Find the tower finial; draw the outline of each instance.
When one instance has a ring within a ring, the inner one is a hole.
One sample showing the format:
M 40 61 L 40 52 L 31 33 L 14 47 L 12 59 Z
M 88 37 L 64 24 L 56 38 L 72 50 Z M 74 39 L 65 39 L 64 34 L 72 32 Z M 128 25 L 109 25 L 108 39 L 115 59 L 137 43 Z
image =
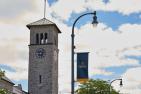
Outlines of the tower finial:
M 46 0 L 44 0 L 44 18 L 46 18 Z

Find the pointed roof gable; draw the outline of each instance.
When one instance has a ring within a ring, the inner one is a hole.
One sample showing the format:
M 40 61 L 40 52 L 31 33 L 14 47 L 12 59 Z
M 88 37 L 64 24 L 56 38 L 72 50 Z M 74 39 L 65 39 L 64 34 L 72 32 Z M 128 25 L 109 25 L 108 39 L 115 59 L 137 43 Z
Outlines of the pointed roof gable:
M 57 28 L 59 33 L 61 33 L 61 32 L 57 26 L 56 24 L 51 21 L 47 20 L 49 19 L 44 18 L 42 19 L 41 19 L 37 21 L 31 23 L 26 26 L 30 29 L 31 26 L 40 26 L 53 25 Z
M 45 18 L 44 18 L 42 19 L 41 19 L 37 21 L 31 23 L 26 26 L 28 26 L 41 25 L 47 25 L 56 24 L 52 22 Z

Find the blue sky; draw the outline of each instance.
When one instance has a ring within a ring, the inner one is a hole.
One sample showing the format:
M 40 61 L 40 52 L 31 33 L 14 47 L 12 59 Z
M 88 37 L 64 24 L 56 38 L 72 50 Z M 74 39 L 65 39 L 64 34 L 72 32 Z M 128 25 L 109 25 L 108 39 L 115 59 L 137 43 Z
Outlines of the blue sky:
M 66 93 L 70 91 L 70 70 L 68 70 L 70 67 L 70 44 L 71 28 L 73 23 L 77 17 L 84 13 L 90 12 L 97 11 L 97 15 L 99 23 L 97 27 L 93 28 L 90 24 L 92 20 L 92 16 L 86 16 L 80 19 L 76 26 L 75 32 L 76 36 L 75 46 L 77 47 L 76 52 L 83 52 L 90 51 L 89 64 L 89 74 L 90 78 L 95 79 L 99 79 L 110 80 L 118 78 L 123 78 L 125 84 L 120 91 L 123 93 L 136 94 L 140 94 L 141 90 L 140 86 L 141 82 L 140 77 L 136 77 L 137 73 L 141 72 L 141 44 L 140 40 L 141 28 L 141 8 L 140 6 L 141 0 L 134 1 L 134 0 L 99 0 L 67 0 L 48 0 L 47 5 L 47 11 L 46 18 L 56 23 L 62 32 L 59 36 L 59 47 L 60 51 L 59 56 L 59 91 L 62 92 L 66 92 Z M 6 1 L 0 1 L 0 20 L 1 18 L 0 25 L 1 32 L 0 39 L 0 53 L 1 51 L 0 58 L 0 68 L 6 71 L 6 75 L 16 83 L 16 84 L 21 83 L 24 90 L 28 90 L 27 84 L 28 64 L 28 53 L 29 35 L 29 31 L 26 27 L 26 24 L 33 22 L 42 18 L 43 16 L 43 6 L 44 0 L 36 0 L 33 2 L 32 0 L 18 1 L 14 0 L 13 2 Z M 119 90 L 118 83 L 112 83 L 115 89 Z M 11 9 L 5 8 L 8 4 Z M 127 5 L 123 5 L 124 2 Z M 23 6 L 19 5 L 23 3 Z M 17 4 L 17 6 L 14 5 Z
M 104 23 L 109 27 L 110 27 L 114 30 L 118 29 L 119 26 L 125 23 L 135 24 L 139 24 L 141 23 L 140 18 L 141 20 L 140 15 L 140 13 L 135 13 L 128 15 L 124 15 L 120 13 L 116 12 L 109 12 L 101 11 L 97 11 L 98 21 Z M 87 22 L 92 20 L 92 17 L 91 16 L 87 17 L 87 16 L 81 19 L 84 19 L 82 20 L 81 20 L 78 22 L 83 24 L 79 24 L 76 26 L 80 27 L 79 26 L 87 23 Z M 70 26 L 72 25 L 74 21 L 73 22 L 73 18 L 78 16 L 84 13 L 78 14 L 73 13 L 71 18 L 69 18 L 69 20 L 65 23 L 68 24 Z M 94 12 L 90 10 L 86 11 L 88 12 L 83 12 L 85 13 L 90 12 Z M 71 22 L 69 21 L 72 20 Z

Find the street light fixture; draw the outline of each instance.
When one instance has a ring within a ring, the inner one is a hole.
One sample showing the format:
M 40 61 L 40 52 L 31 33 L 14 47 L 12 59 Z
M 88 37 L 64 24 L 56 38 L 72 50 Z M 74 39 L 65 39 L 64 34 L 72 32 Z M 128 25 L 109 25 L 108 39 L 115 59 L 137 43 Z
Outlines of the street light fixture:
M 120 81 L 120 85 L 122 88 L 123 85 L 122 78 Z
M 97 20 L 96 11 L 94 11 L 94 14 L 92 23 L 93 27 L 97 26 L 98 22 Z
M 120 84 L 119 84 L 122 88 L 123 84 L 122 79 L 115 79 L 111 81 L 110 84 L 109 93 L 111 94 L 111 86 L 114 81 L 120 80 Z
M 71 38 L 72 36 L 71 50 L 71 94 L 74 94 L 74 81 L 75 83 L 74 78 L 74 51 L 75 47 L 74 42 L 74 36 L 75 38 L 74 29 L 75 25 L 80 18 L 87 15 L 93 15 L 93 21 L 92 22 L 93 26 L 96 26 L 98 23 L 96 13 L 96 11 L 95 11 L 91 13 L 86 13 L 79 16 L 74 22 L 72 27 L 72 31 Z

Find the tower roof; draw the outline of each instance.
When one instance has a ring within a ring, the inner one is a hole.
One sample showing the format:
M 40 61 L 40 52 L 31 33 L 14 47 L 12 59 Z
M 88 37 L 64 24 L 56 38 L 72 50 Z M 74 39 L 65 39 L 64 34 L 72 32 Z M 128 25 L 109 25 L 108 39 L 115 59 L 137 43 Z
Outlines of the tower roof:
M 49 20 L 45 18 L 41 19 L 37 21 L 31 23 L 26 26 L 30 29 L 31 26 L 44 26 L 51 25 L 55 26 L 58 30 L 59 33 L 61 33 L 61 32 L 57 26 L 56 24 Z

